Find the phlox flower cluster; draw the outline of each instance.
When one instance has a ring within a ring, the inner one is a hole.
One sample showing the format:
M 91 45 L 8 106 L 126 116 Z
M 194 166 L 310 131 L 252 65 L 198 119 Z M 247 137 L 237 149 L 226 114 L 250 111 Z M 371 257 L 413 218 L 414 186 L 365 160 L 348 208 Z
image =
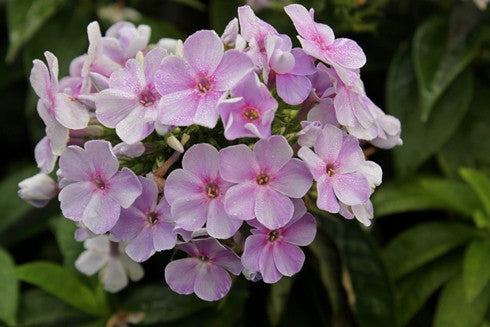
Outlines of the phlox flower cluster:
M 68 77 L 59 78 L 57 57 L 45 51 L 46 62 L 34 60 L 29 82 L 39 97 L 37 109 L 46 127 L 46 135 L 35 147 L 35 157 L 40 173 L 19 183 L 19 196 L 39 208 L 57 196 L 63 216 L 78 225 L 74 238 L 86 247 L 75 266 L 88 276 L 99 272 L 100 281 L 109 292 L 117 292 L 126 286 L 128 279 L 137 280 L 143 277 L 142 263 L 158 252 L 172 250 L 177 251 L 164 270 L 165 281 L 172 290 L 181 294 L 195 293 L 199 298 L 209 301 L 219 300 L 227 294 L 232 284 L 231 275 L 243 274 L 248 280 L 275 283 L 284 276 L 292 276 L 301 270 L 306 257 L 301 248 L 314 241 L 317 221 L 305 204 L 350 219 L 355 218 L 368 227 L 374 212 L 369 198 L 381 181 L 382 167 L 364 157 L 363 147 L 372 146 L 388 149 L 401 144 L 399 120 L 382 112 L 366 95 L 359 71 L 367 59 L 356 41 L 336 37 L 329 26 L 315 21 L 314 12 L 294 3 L 283 8 L 297 30 L 300 47 L 293 47 L 293 40 L 256 16 L 250 6 L 242 6 L 221 36 L 212 30 L 199 30 L 184 40 L 162 39 L 153 45 L 149 43 L 151 31 L 148 26 L 122 22 L 113 25 L 103 35 L 97 22 L 92 22 L 87 29 L 89 43 L 88 52 L 72 60 Z

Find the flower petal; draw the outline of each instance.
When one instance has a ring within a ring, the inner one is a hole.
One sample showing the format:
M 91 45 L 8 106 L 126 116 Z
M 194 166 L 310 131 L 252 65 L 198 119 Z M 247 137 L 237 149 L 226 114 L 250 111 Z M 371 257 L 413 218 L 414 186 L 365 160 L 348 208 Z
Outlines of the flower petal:
M 298 246 L 290 244 L 286 242 L 281 242 L 280 244 L 276 244 L 273 248 L 273 253 L 274 263 L 276 267 L 281 274 L 285 276 L 291 276 L 300 271 L 305 259 L 305 256 L 303 252 Z
M 358 173 L 350 173 L 348 174 L 339 174 L 335 176 L 332 180 L 332 186 L 336 196 L 342 202 L 348 205 L 359 205 L 365 203 L 369 198 L 372 192 L 366 177 L 362 174 Z
M 222 268 L 218 266 L 214 265 L 210 263 L 202 263 L 198 265 L 198 273 L 195 280 L 194 287 L 194 291 L 197 296 L 202 299 L 208 301 L 214 301 L 218 300 L 222 298 L 229 292 L 231 285 L 231 279 L 229 274 Z
M 151 228 L 145 226 L 137 236 L 129 242 L 125 249 L 128 256 L 133 260 L 137 262 L 142 262 L 147 260 L 155 251 L 153 245 L 153 233 Z
M 220 173 L 224 180 L 235 183 L 238 183 L 251 180 L 255 178 L 259 169 L 257 162 L 255 160 L 252 150 L 242 143 L 238 145 L 230 146 L 223 149 L 219 152 L 219 163 Z
M 209 30 L 200 30 L 188 37 L 185 41 L 183 47 L 183 56 L 187 62 L 194 71 L 196 75 L 205 76 L 211 75 L 216 69 L 222 59 L 224 52 L 224 46 L 216 32 Z
M 286 196 L 293 198 L 302 198 L 310 188 L 312 184 L 312 176 L 305 163 L 299 159 L 293 158 L 286 163 L 270 181 L 268 184 Z
M 287 224 L 293 216 L 294 206 L 290 199 L 272 188 L 266 187 L 261 187 L 257 193 L 254 209 L 255 214 L 258 221 L 271 230 L 279 228 Z
M 325 210 L 331 213 L 337 213 L 340 209 L 339 204 L 334 192 L 331 179 L 325 175 L 317 181 L 317 185 L 318 191 L 317 204 L 318 208 Z
M 316 220 L 311 214 L 307 213 L 297 221 L 283 229 L 282 236 L 284 241 L 296 245 L 301 246 L 305 246 L 310 244 L 314 240 L 316 233 Z
M 260 272 L 261 272 L 264 282 L 271 284 L 276 282 L 282 278 L 282 275 L 277 268 L 274 262 L 273 250 L 273 246 L 269 244 L 269 245 L 264 248 L 261 254 L 259 261 Z
M 255 182 L 247 182 L 239 184 L 230 187 L 225 195 L 224 203 L 224 207 L 227 213 L 238 218 L 243 220 L 247 220 L 251 219 L 255 217 L 254 207 L 255 203 L 255 197 L 256 187 Z
M 283 136 L 278 135 L 274 135 L 266 139 L 262 139 L 257 142 L 254 146 L 253 152 L 261 170 L 261 173 L 275 173 L 292 158 L 293 151 L 287 141 Z
M 180 294 L 190 294 L 194 292 L 194 286 L 196 278 L 198 273 L 197 268 L 198 263 L 199 265 L 199 260 L 195 258 L 183 258 L 185 259 L 180 259 L 170 262 L 165 268 L 165 278 L 166 282 L 172 290 Z
M 109 192 L 110 196 L 123 208 L 128 208 L 136 199 L 142 192 L 142 187 L 140 182 L 135 174 L 127 167 L 123 167 L 122 170 L 117 172 L 113 177 L 110 182 L 111 186 Z
M 60 191 L 59 196 L 60 205 L 62 212 L 65 217 L 75 221 L 79 221 L 82 219 L 84 210 L 90 201 L 92 197 L 93 193 L 93 188 L 90 182 L 76 182 L 78 183 L 73 183 L 66 186 Z
M 242 262 L 244 266 L 252 270 L 260 270 L 259 260 L 263 251 L 267 244 L 266 236 L 262 234 L 256 235 L 251 235 L 246 238 L 244 247 L 244 251 L 241 257 Z

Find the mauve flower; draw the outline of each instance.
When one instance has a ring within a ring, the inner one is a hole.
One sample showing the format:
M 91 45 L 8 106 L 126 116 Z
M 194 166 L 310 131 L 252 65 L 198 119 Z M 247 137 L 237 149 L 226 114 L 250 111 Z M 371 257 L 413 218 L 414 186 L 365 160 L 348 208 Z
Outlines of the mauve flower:
M 124 244 L 110 241 L 107 235 L 101 235 L 84 241 L 85 250 L 78 258 L 75 263 L 75 267 L 81 272 L 89 276 L 94 274 L 99 271 L 98 277 L 105 290 L 112 293 L 118 292 L 127 286 L 128 282 L 128 276 L 133 281 L 138 281 L 143 277 L 144 273 L 143 269 L 141 265 L 131 260 L 124 252 Z
M 284 9 L 293 22 L 294 25 L 301 37 L 298 37 L 304 51 L 308 54 L 323 61 L 328 64 L 334 66 L 339 66 L 350 69 L 356 69 L 361 67 L 366 63 L 366 58 L 363 51 L 355 41 L 345 38 L 335 38 L 333 30 L 327 25 L 315 22 L 313 18 L 314 14 L 313 8 L 309 13 L 304 6 L 297 4 L 292 4 L 284 7 Z
M 68 146 L 59 159 L 60 173 L 67 185 L 60 184 L 61 190 L 59 197 L 62 212 L 65 217 L 75 221 L 82 221 L 85 226 L 96 234 L 101 234 L 110 230 L 116 223 L 120 215 L 121 207 L 128 208 L 141 193 L 142 186 L 135 174 L 129 169 L 125 167 L 118 172 L 119 164 L 109 142 L 100 140 L 92 140 L 85 143 L 84 149 L 78 146 Z
M 301 199 L 294 199 L 294 214 L 290 221 L 284 226 L 277 229 L 270 229 L 263 226 L 258 221 L 254 220 L 247 222 L 253 227 L 251 230 L 252 235 L 248 236 L 245 242 L 244 251 L 242 255 L 242 262 L 247 271 L 259 271 L 265 283 L 275 283 L 284 276 L 291 276 L 300 271 L 305 259 L 305 255 L 299 247 L 309 245 L 314 239 L 316 232 L 316 220 L 312 215 L 306 212 L 306 207 Z
M 290 198 L 300 198 L 304 196 L 311 186 L 312 178 L 305 164 L 300 160 L 292 157 L 293 151 L 284 136 L 274 135 L 269 138 L 259 140 L 254 146 L 253 151 L 244 144 L 230 146 L 221 150 L 219 161 L 221 175 L 225 180 L 237 184 L 230 187 L 225 196 L 224 205 L 227 212 L 244 220 L 249 220 L 254 218 L 267 227 L 273 229 L 284 226 L 292 217 L 294 209 L 293 203 Z
M 173 170 L 166 179 L 164 190 L 164 194 L 170 205 L 172 214 L 175 218 L 176 226 L 189 231 L 195 231 L 206 225 L 207 234 L 216 238 L 230 238 L 242 224 L 241 220 L 225 212 L 223 201 L 228 189 L 232 184 L 223 180 L 219 172 L 219 157 L 218 152 L 212 145 L 201 143 L 192 146 L 185 152 L 182 161 L 182 169 Z
M 157 186 L 154 180 L 143 177 L 139 177 L 142 187 L 142 193 L 129 208 L 121 210 L 121 214 L 117 223 L 111 230 L 111 233 L 117 240 L 128 241 L 125 250 L 129 257 L 137 262 L 145 261 L 157 251 L 161 251 L 171 249 L 175 246 L 177 235 L 174 230 L 175 224 L 171 214 L 169 205 L 164 197 L 158 200 L 159 195 Z
M 165 280 L 171 289 L 180 294 L 189 294 L 194 293 L 200 298 L 207 301 L 215 301 L 224 297 L 228 292 L 231 286 L 231 279 L 227 270 L 237 276 L 242 270 L 242 265 L 239 257 L 230 249 L 221 244 L 216 240 L 212 238 L 205 239 L 197 239 L 191 242 L 177 245 L 176 248 L 188 253 L 191 257 L 172 261 L 165 267 Z
M 193 34 L 186 39 L 183 46 L 183 58 L 175 56 L 169 56 L 164 59 L 160 68 L 155 74 L 155 87 L 162 96 L 159 103 L 158 119 L 160 123 L 169 125 L 184 126 L 196 124 L 211 128 L 215 126 L 219 117 L 217 104 L 238 81 L 254 68 L 249 58 L 244 53 L 233 49 L 225 52 L 222 41 L 214 31 L 208 30 L 202 30 Z
M 328 124 L 324 126 L 314 145 L 315 153 L 309 147 L 302 147 L 298 152 L 298 156 L 303 159 L 310 169 L 314 179 L 317 181 L 318 192 L 317 203 L 318 208 L 325 210 L 332 213 L 336 213 L 340 211 L 339 201 L 350 206 L 363 204 L 368 200 L 372 190 L 366 175 L 362 172 L 366 162 L 364 155 L 358 141 L 355 137 L 346 134 L 337 127 Z
M 259 81 L 258 76 L 254 73 L 250 73 L 236 84 L 234 88 L 230 92 L 233 97 L 222 101 L 219 106 L 219 110 L 225 130 L 224 135 L 226 139 L 231 140 L 244 137 L 251 137 L 266 138 L 271 135 L 271 126 L 278 104 L 265 85 Z
M 158 111 L 157 106 L 161 96 L 155 88 L 154 81 L 154 76 L 166 54 L 164 49 L 156 47 L 147 54 L 144 58 L 144 64 L 135 59 L 129 59 L 126 63 L 125 68 L 114 72 L 110 77 L 109 82 L 109 88 L 102 90 L 96 97 L 95 101 L 97 119 L 104 125 L 111 128 L 115 127 L 117 135 L 126 143 L 132 144 L 142 140 L 154 131 Z

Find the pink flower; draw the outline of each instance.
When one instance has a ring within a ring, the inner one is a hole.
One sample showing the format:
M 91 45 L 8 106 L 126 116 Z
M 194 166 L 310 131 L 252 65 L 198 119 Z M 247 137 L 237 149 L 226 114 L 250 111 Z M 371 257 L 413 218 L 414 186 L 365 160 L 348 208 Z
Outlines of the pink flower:
M 291 276 L 300 271 L 305 259 L 305 255 L 299 247 L 309 245 L 314 239 L 316 232 L 316 222 L 314 217 L 310 214 L 306 212 L 306 208 L 302 200 L 298 199 L 294 199 L 294 214 L 290 221 L 284 226 L 280 228 L 272 230 L 261 225 L 258 221 L 254 220 L 248 222 L 253 228 L 251 231 L 252 235 L 248 236 L 245 242 L 244 251 L 242 257 L 242 263 L 246 269 L 260 272 L 265 283 L 275 283 L 284 276 Z
M 355 41 L 345 38 L 335 38 L 333 30 L 327 25 L 315 22 L 313 18 L 314 14 L 313 8 L 309 13 L 303 5 L 295 4 L 291 4 L 284 8 L 286 12 L 293 22 L 296 29 L 300 35 L 298 38 L 304 51 L 308 54 L 323 61 L 328 64 L 334 66 L 339 66 L 350 69 L 356 69 L 361 67 L 365 64 L 366 60 L 365 54 Z
M 222 245 L 217 240 L 210 238 L 205 239 L 198 239 L 188 243 L 177 245 L 176 248 L 184 251 L 190 255 L 190 257 L 173 261 L 168 264 L 165 269 L 165 280 L 171 289 L 180 294 L 189 294 L 194 293 L 200 298 L 207 301 L 215 301 L 224 297 L 228 292 L 231 286 L 231 279 L 226 269 L 235 275 L 241 274 L 242 266 L 239 257 L 230 249 Z
M 81 221 L 88 229 L 96 234 L 102 234 L 110 230 L 116 223 L 119 218 L 121 207 L 126 208 L 132 205 L 136 198 L 141 194 L 142 186 L 135 174 L 129 169 L 125 167 L 118 172 L 119 164 L 109 142 L 100 140 L 92 140 L 85 143 L 85 149 L 75 146 L 69 146 L 60 157 L 59 163 L 60 167 L 60 173 L 63 177 L 64 183 L 60 182 L 61 191 L 59 197 L 62 212 L 65 217 L 75 221 Z
M 269 138 L 259 140 L 255 145 L 253 151 L 244 144 L 230 146 L 221 150 L 219 159 L 220 171 L 224 180 L 238 184 L 231 186 L 228 190 L 224 200 L 225 210 L 230 214 L 244 220 L 249 220 L 255 218 L 266 227 L 273 229 L 281 227 L 288 223 L 293 215 L 294 207 L 291 198 L 300 198 L 304 196 L 311 186 L 312 178 L 306 166 L 302 161 L 292 157 L 293 151 L 283 136 L 275 135 Z
M 247 56 L 238 50 L 229 50 L 225 52 L 222 41 L 214 31 L 206 30 L 201 30 L 187 38 L 183 46 L 183 58 L 175 56 L 169 56 L 163 60 L 161 67 L 155 74 L 155 87 L 162 96 L 159 103 L 158 119 L 160 123 L 168 125 L 185 126 L 196 124 L 211 128 L 215 126 L 218 120 L 218 103 L 238 81 L 253 69 L 253 64 Z

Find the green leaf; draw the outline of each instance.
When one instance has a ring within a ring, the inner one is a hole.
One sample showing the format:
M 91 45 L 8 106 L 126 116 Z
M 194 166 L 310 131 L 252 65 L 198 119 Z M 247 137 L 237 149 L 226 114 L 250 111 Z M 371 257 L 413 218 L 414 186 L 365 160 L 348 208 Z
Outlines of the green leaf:
M 50 324 L 53 326 L 58 325 L 56 326 L 68 325 L 72 326 L 75 322 L 87 320 L 89 316 L 81 311 L 76 309 L 57 298 L 39 289 L 32 289 L 22 293 L 20 309 L 19 315 L 20 325 L 25 326 L 42 326 Z
M 465 167 L 479 169 L 490 169 L 490 142 L 482 142 L 482 140 L 490 140 L 490 114 L 490 96 L 490 84 L 485 80 L 476 79 L 474 97 L 467 114 L 458 129 L 441 149 L 438 154 L 438 161 L 441 167 L 447 175 L 457 178 L 459 177 L 459 167 Z
M 466 224 L 449 221 L 431 221 L 418 224 L 404 231 L 391 240 L 385 248 L 383 253 L 387 264 L 390 269 L 393 277 L 397 279 L 409 273 L 455 248 L 459 247 L 473 237 L 474 237 L 476 230 Z
M 211 26 L 218 34 L 222 34 L 229 21 L 238 16 L 237 9 L 239 6 L 239 2 L 236 0 L 211 0 L 209 4 L 209 10 Z
M 473 83 L 473 74 L 469 69 L 464 71 L 453 82 L 435 104 L 430 118 L 425 122 L 420 121 L 421 108 L 417 102 L 418 95 L 417 84 L 411 58 L 406 51 L 402 51 L 395 56 L 390 67 L 386 84 L 387 110 L 391 114 L 399 118 L 402 124 L 402 136 L 404 145 L 393 149 L 395 172 L 398 177 L 405 177 L 414 172 L 442 146 L 451 136 L 458 126 L 468 109 L 472 99 Z
M 458 274 L 445 286 L 440 295 L 435 315 L 433 327 L 459 327 L 463 326 L 468 327 L 477 327 L 482 323 L 490 301 L 490 282 L 474 301 L 468 302 L 466 299 L 463 278 L 462 274 Z
M 192 315 L 199 311 L 214 305 L 213 303 L 203 301 L 192 295 L 181 295 L 174 292 L 169 288 L 159 283 L 155 284 L 140 285 L 136 288 L 132 289 L 125 297 L 120 310 L 132 312 L 145 312 L 144 324 L 160 324 L 170 322 L 186 316 Z
M 51 218 L 50 223 L 51 228 L 56 238 L 58 246 L 63 258 L 63 263 L 64 267 L 70 270 L 77 271 L 74 264 L 77 259 L 84 249 L 83 246 L 83 242 L 78 242 L 74 239 L 74 235 L 77 228 L 78 228 L 74 222 L 66 218 L 61 215 Z
M 347 292 L 349 301 L 353 301 L 355 306 L 358 318 L 362 326 L 367 327 L 390 326 L 395 319 L 394 297 L 392 281 L 382 259 L 380 252 L 375 243 L 369 234 L 365 229 L 361 228 L 357 221 L 342 220 L 338 223 L 334 223 L 325 217 L 325 219 L 321 219 L 319 230 L 329 231 L 335 238 L 339 248 L 343 263 L 346 269 L 342 272 L 342 280 L 344 287 Z M 320 217 L 316 212 L 316 216 Z
M 468 217 L 472 216 L 476 208 L 481 206 L 474 191 L 466 184 L 462 182 L 454 180 L 427 176 L 418 176 L 402 181 L 394 181 L 381 185 L 373 195 L 372 200 L 375 211 L 375 217 L 378 217 L 411 211 L 434 210 L 442 210 L 453 211 Z
M 32 262 L 16 267 L 16 275 L 19 280 L 35 285 L 80 310 L 94 316 L 105 316 L 108 312 L 108 308 L 106 303 L 101 303 L 99 299 L 93 291 L 80 281 L 74 273 L 53 263 L 40 261 L 36 262 Z
M 466 298 L 468 302 L 473 302 L 482 291 L 490 279 L 490 262 L 489 258 L 490 252 L 490 239 L 486 239 L 482 240 L 474 240 L 467 246 L 463 264 L 463 276 Z
M 485 215 L 481 210 L 476 210 L 473 215 L 473 219 L 475 223 L 478 228 L 489 228 L 490 226 L 490 216 Z
M 461 268 L 462 253 L 458 252 L 449 254 L 416 270 L 399 281 L 397 289 L 397 318 L 398 326 L 405 326 L 430 297 L 434 293 L 451 278 L 457 274 Z
M 182 4 L 190 7 L 194 9 L 199 11 L 204 12 L 206 11 L 206 5 L 198 0 L 171 0 L 174 2 Z
M 460 171 L 461 176 L 470 184 L 478 196 L 480 200 L 483 205 L 488 216 L 490 216 L 490 178 L 486 175 L 476 170 L 472 169 L 465 168 L 461 168 Z
M 475 56 L 480 44 L 478 39 L 466 42 L 462 42 L 457 35 L 452 35 L 449 39 L 448 32 L 449 28 L 447 19 L 439 17 L 433 17 L 421 24 L 414 35 L 412 53 L 415 70 L 419 84 L 421 112 L 419 118 L 423 121 L 427 121 L 430 114 L 436 102 L 447 88 L 468 65 Z
M 0 322 L 2 320 L 10 326 L 16 326 L 16 317 L 18 309 L 19 286 L 15 274 L 15 264 L 9 253 L 2 248 L 0 248 Z
M 18 52 L 23 45 L 32 38 L 33 35 L 42 27 L 45 22 L 49 20 L 65 2 L 67 0 L 45 0 L 41 1 L 31 0 L 7 0 L 7 22 L 9 30 L 9 38 L 10 44 L 6 60 L 11 63 L 15 58 Z
M 293 283 L 293 279 L 286 277 L 271 285 L 271 288 L 267 305 L 267 310 L 270 322 L 272 326 L 278 326 L 284 313 L 289 297 Z

